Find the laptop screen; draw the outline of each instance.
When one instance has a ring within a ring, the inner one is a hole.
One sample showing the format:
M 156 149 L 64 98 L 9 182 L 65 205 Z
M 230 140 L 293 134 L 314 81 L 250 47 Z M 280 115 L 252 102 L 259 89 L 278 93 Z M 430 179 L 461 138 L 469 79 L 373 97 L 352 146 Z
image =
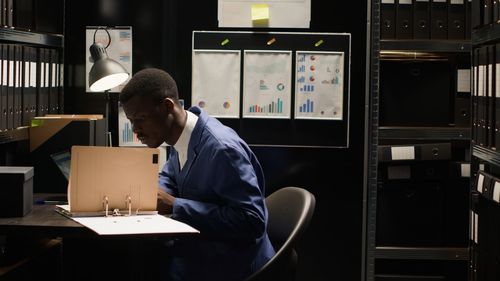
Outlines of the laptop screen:
M 70 169 L 71 159 L 71 155 L 69 150 L 63 150 L 65 151 L 58 152 L 50 155 L 52 159 L 61 172 L 69 182 Z

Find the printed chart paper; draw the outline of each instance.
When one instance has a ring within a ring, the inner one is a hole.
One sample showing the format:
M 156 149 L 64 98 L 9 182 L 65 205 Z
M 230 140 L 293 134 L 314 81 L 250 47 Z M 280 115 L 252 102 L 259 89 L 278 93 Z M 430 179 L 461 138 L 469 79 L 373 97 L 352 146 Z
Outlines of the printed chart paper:
M 240 71 L 241 51 L 224 50 L 222 51 L 214 50 L 193 50 L 192 91 L 192 104 L 201 107 L 211 116 L 221 118 L 239 118 L 240 114 Z
M 343 115 L 344 72 L 344 52 L 328 52 L 296 51 L 296 76 L 295 99 L 295 119 L 312 119 L 343 120 Z
M 244 54 L 244 74 L 243 97 L 243 117 L 248 118 L 290 118 L 291 114 L 291 65 L 292 51 L 253 51 L 247 50 Z

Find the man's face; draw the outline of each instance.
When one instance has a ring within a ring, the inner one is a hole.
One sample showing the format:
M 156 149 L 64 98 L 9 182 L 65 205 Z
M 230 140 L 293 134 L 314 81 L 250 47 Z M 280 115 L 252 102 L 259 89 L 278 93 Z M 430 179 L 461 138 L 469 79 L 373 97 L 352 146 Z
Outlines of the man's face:
M 131 122 L 133 131 L 141 142 L 149 147 L 154 148 L 160 146 L 166 139 L 168 134 L 169 134 L 172 122 L 168 116 L 168 110 L 165 105 L 165 101 L 155 102 L 150 98 L 146 97 L 133 96 L 128 102 L 124 104 L 123 108 L 126 116 Z

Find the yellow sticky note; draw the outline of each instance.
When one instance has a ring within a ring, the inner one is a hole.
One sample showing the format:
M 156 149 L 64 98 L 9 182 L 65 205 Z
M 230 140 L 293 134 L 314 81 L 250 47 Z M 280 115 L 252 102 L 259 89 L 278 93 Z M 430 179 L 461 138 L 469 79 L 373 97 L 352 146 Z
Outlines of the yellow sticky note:
M 42 126 L 44 122 L 44 120 L 42 120 L 32 119 L 31 122 L 31 127 L 35 127 Z
M 269 22 L 269 8 L 268 4 L 252 4 L 251 10 L 252 20 L 254 26 L 268 26 Z

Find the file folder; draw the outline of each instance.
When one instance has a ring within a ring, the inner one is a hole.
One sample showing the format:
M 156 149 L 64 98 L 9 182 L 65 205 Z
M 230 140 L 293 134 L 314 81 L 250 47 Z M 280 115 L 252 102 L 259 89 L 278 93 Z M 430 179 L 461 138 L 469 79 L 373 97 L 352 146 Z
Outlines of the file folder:
M 396 32 L 396 39 L 413 39 L 413 9 L 412 0 L 398 0 L 396 11 L 396 25 L 397 23 Z
M 430 39 L 430 28 L 429 24 L 430 20 L 430 0 L 415 0 L 413 10 L 413 39 Z
M 461 40 L 465 39 L 465 0 L 450 0 L 449 4 L 448 15 L 448 39 L 454 39 Z
M 392 39 L 396 38 L 396 5 L 395 0 L 381 0 L 381 39 Z
M 494 124 L 495 142 L 495 147 L 497 150 L 500 149 L 500 93 L 500 44 L 496 44 L 495 49 L 496 56 L 495 57 L 495 93 L 495 101 L 494 116 L 495 122 L 494 120 L 495 126 Z
M 493 22 L 493 0 L 481 0 L 483 3 L 483 25 L 487 25 Z
M 495 142 L 494 140 L 495 134 L 494 130 L 495 126 L 495 74 L 496 67 L 495 58 L 495 46 L 490 44 L 487 48 L 488 52 L 488 65 L 487 88 L 488 86 L 487 95 L 487 100 L 486 129 L 486 142 L 488 147 L 493 148 L 495 147 Z
M 465 38 L 466 40 L 470 40 L 471 39 L 472 23 L 472 14 L 471 16 L 472 10 L 472 0 L 468 0 L 466 1 L 465 28 Z
M 0 44 L 1 73 L 0 100 L 1 109 L 0 114 L 1 114 L 0 123 L 0 130 L 6 130 L 8 127 L 8 116 L 7 83 L 7 67 L 8 63 L 7 58 L 7 46 L 4 44 Z
M 431 7 L 430 11 L 431 17 L 431 24 L 430 33 L 431 39 L 446 39 L 447 37 L 448 22 L 447 17 L 447 0 L 431 0 Z
M 69 214 L 76 216 L 81 215 L 86 216 L 93 215 L 108 215 L 117 210 L 122 213 L 147 214 L 156 214 L 158 179 L 158 167 L 159 151 L 155 148 L 135 148 L 113 147 L 81 146 L 72 146 L 71 153 L 70 182 L 68 188 Z
M 473 0 L 472 2 L 471 15 L 471 28 L 474 29 L 478 28 L 483 25 L 484 10 L 483 8 L 482 1 L 484 0 Z

